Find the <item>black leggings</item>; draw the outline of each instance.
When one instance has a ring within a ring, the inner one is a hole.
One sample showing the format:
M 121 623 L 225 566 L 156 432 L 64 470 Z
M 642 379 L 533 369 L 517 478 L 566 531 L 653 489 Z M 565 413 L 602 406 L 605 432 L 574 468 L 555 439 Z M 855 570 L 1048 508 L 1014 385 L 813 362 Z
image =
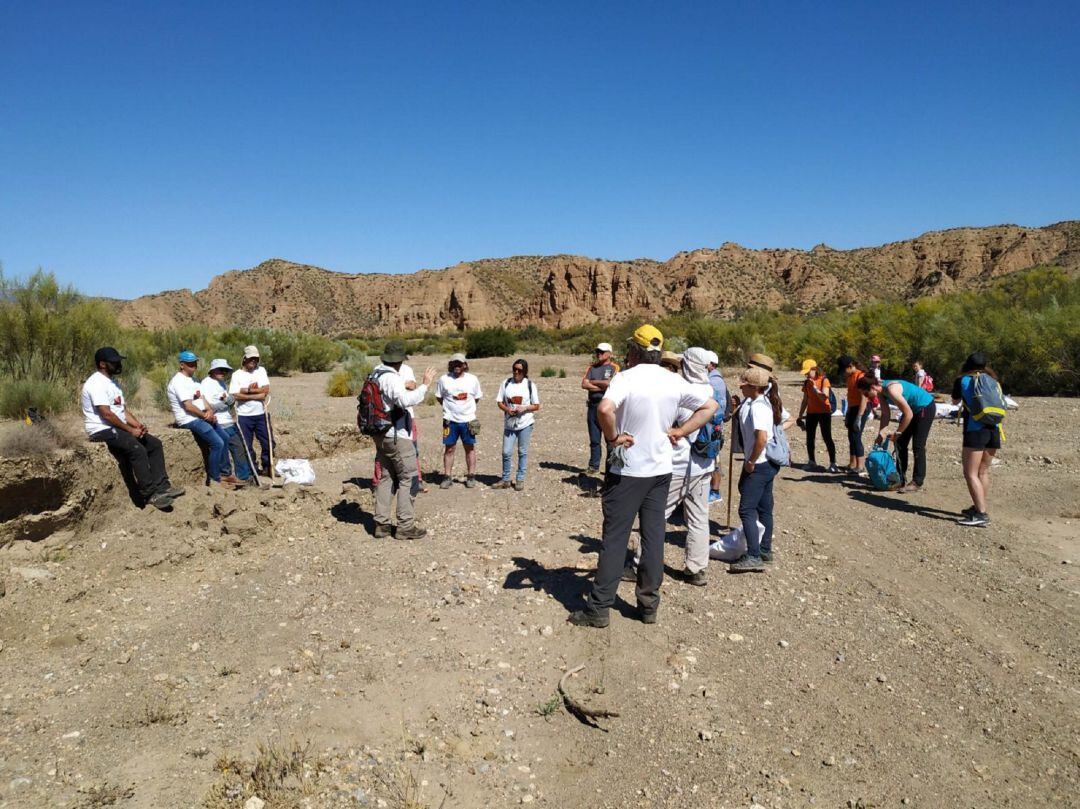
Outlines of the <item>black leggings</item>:
M 926 470 L 926 455 L 925 451 L 928 435 L 934 420 L 936 410 L 935 405 L 931 404 L 914 412 L 912 421 L 906 429 L 897 436 L 896 444 L 899 470 L 902 481 L 906 481 L 909 455 L 909 445 L 913 446 L 914 454 L 914 468 L 912 480 L 917 486 L 922 486 L 925 478 Z M 882 407 L 889 407 L 887 400 L 883 398 Z
M 815 456 L 815 436 L 819 426 L 821 431 L 822 438 L 828 452 L 830 465 L 834 465 L 836 461 L 835 446 L 831 433 L 831 414 L 812 414 L 808 413 L 805 417 L 808 456 L 811 463 L 816 463 Z

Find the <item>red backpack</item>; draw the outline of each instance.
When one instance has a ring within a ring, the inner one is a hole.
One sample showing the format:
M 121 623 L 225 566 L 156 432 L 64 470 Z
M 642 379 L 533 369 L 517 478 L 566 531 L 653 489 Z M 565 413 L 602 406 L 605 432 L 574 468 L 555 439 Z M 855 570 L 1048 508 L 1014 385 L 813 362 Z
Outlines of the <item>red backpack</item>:
M 380 377 L 389 371 L 385 368 L 374 371 L 365 380 L 358 398 L 358 412 L 357 423 L 362 434 L 369 435 L 382 435 L 394 426 L 393 408 L 388 408 L 384 402 L 381 389 L 378 381 Z

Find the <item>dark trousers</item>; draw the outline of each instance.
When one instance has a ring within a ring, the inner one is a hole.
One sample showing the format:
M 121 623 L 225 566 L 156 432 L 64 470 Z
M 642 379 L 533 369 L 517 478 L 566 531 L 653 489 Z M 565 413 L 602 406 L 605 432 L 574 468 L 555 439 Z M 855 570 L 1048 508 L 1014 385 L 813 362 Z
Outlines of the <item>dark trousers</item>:
M 932 404 L 913 412 L 914 417 L 906 429 L 897 436 L 896 444 L 899 470 L 902 482 L 906 482 L 909 456 L 909 446 L 913 447 L 914 457 L 914 472 L 911 480 L 917 485 L 922 486 L 925 479 L 926 467 L 926 442 L 935 417 L 936 407 Z M 887 407 L 887 402 L 882 404 Z
M 766 460 L 755 464 L 754 472 L 747 474 L 744 470 L 739 480 L 738 489 L 740 494 L 739 513 L 747 546 L 747 555 L 759 558 L 762 552 L 771 552 L 771 544 L 773 532 L 774 480 L 780 468 Z M 764 528 L 764 533 L 759 537 L 757 527 L 759 521 Z
M 858 416 L 858 407 L 849 407 L 844 417 L 845 426 L 848 434 L 850 456 L 860 458 L 866 456 L 862 435 L 866 423 L 871 413 L 869 405 L 860 420 Z
M 261 454 L 261 469 L 270 470 L 270 447 L 272 428 L 268 431 L 267 426 L 268 415 L 248 416 L 237 416 L 237 422 L 244 440 L 253 460 L 257 457 L 255 453 L 254 440 L 257 436 L 259 442 Z M 273 446 L 276 450 L 276 441 Z
M 593 470 L 599 470 L 601 461 L 603 434 L 598 419 L 597 411 L 598 403 L 588 403 L 587 408 L 587 422 L 590 444 L 589 468 Z
M 830 465 L 836 463 L 836 454 L 835 445 L 831 433 L 831 414 L 811 414 L 807 413 L 805 419 L 808 457 L 811 463 L 815 463 L 815 444 L 816 432 L 820 426 L 822 439 L 828 452 Z
M 125 481 L 133 481 L 139 497 L 145 504 L 154 494 L 172 487 L 166 472 L 162 443 L 157 437 L 148 434 L 139 439 L 127 431 L 111 428 L 92 434 L 90 441 L 105 443 L 111 453 L 117 460 Z
M 641 551 L 636 590 L 637 603 L 643 611 L 652 612 L 658 608 L 660 599 L 659 591 L 663 576 L 663 551 L 665 535 L 665 511 L 671 475 L 637 478 L 609 473 L 605 477 L 602 499 L 603 521 L 602 546 L 592 591 L 587 600 L 587 609 L 592 612 L 606 613 L 613 603 L 623 571 L 628 541 L 635 519 L 640 519 Z

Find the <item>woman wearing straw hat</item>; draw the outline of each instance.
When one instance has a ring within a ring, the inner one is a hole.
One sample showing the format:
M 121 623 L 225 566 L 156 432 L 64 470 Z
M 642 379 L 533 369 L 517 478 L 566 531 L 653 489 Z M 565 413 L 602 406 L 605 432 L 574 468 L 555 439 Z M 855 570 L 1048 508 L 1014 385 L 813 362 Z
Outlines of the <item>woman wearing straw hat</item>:
M 801 373 L 805 378 L 802 388 L 802 397 L 797 424 L 806 431 L 808 460 L 807 471 L 821 471 L 821 467 L 817 465 L 815 457 L 815 438 L 819 428 L 829 456 L 829 472 L 839 472 L 836 462 L 835 446 L 831 433 L 832 407 L 830 397 L 830 384 L 826 375 L 820 370 L 815 360 L 808 358 L 803 361 Z

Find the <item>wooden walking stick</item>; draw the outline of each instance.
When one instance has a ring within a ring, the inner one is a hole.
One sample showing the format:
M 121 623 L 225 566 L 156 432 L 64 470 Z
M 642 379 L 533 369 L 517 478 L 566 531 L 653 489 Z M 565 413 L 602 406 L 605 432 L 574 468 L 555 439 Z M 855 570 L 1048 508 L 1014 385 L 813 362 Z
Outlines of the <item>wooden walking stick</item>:
M 728 474 L 727 497 L 727 511 L 726 522 L 728 530 L 732 529 L 731 520 L 733 468 L 734 438 L 737 418 L 733 417 L 731 420 L 732 424 L 731 437 L 729 441 L 729 457 Z
M 268 393 L 264 402 L 264 417 L 267 430 L 269 445 L 269 453 L 270 465 L 269 474 L 271 485 L 276 485 L 274 465 L 274 439 L 272 431 L 269 412 L 270 397 Z

